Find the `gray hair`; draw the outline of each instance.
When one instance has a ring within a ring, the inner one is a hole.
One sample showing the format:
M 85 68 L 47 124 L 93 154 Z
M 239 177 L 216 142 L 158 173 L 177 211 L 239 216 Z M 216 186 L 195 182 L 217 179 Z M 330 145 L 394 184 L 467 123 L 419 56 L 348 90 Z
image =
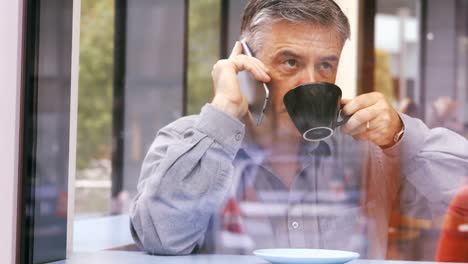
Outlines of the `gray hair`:
M 254 51 L 260 47 L 261 34 L 264 27 L 279 21 L 284 20 L 294 23 L 310 23 L 334 29 L 339 33 L 343 44 L 350 36 L 350 26 L 347 18 L 338 5 L 332 0 L 249 0 L 244 10 L 241 28 L 241 39 L 246 39 L 249 44 Z

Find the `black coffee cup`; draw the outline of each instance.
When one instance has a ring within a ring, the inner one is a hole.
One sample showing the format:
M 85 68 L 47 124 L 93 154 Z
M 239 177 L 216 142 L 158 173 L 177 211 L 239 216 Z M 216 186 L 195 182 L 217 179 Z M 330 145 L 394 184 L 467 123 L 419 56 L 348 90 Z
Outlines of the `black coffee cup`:
M 329 83 L 307 83 L 299 86 L 291 90 L 284 96 L 283 100 L 289 115 L 297 128 L 302 134 L 305 141 L 319 141 L 327 139 L 333 135 L 335 128 L 345 124 L 351 116 L 344 116 L 340 121 L 341 111 L 344 106 L 340 103 L 342 95 L 341 89 L 336 85 Z

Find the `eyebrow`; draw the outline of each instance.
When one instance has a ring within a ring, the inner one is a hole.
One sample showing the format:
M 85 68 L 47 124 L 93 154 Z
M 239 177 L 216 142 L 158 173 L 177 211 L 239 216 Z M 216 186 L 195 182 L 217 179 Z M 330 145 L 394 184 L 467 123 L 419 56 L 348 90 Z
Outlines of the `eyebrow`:
M 334 62 L 338 61 L 338 57 L 334 55 L 330 55 L 332 56 L 326 56 L 321 58 L 321 60 L 328 61 L 334 61 Z
M 277 53 L 275 57 L 280 57 L 278 56 L 287 57 L 298 58 L 303 57 L 297 54 L 292 51 L 288 50 L 284 50 Z
M 284 50 L 277 53 L 275 57 L 280 57 L 280 56 L 284 57 L 301 58 L 302 56 L 297 54 L 294 52 L 290 50 Z M 325 61 L 329 61 L 336 62 L 339 60 L 337 56 L 333 55 L 328 55 L 330 56 L 325 56 L 320 58 L 320 60 Z

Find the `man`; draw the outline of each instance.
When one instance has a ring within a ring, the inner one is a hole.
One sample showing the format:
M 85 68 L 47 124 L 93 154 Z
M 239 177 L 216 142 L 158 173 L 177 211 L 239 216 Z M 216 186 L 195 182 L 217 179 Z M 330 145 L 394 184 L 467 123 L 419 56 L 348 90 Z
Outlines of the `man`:
M 364 257 L 385 258 L 390 213 L 398 200 L 402 211 L 420 217 L 443 214 L 446 206 L 468 171 L 468 145 L 465 139 L 447 130 L 441 129 L 430 130 L 420 121 L 396 112 L 379 93 L 364 94 L 352 100 L 343 100 L 345 114 L 352 116 L 344 127 L 331 138 L 319 143 L 306 143 L 292 122 L 282 101 L 286 92 L 303 83 L 318 82 L 334 83 L 340 56 L 343 46 L 350 33 L 348 19 L 332 0 L 250 0 L 245 9 L 242 24 L 242 36 L 252 49 L 256 59 L 242 55 L 242 47 L 237 41 L 229 58 L 217 62 L 212 71 L 215 95 L 211 103 L 204 106 L 199 115 L 182 118 L 160 130 L 145 159 L 131 216 L 132 232 L 138 245 L 153 254 L 173 255 L 194 253 L 204 249 L 213 252 L 249 253 L 251 248 L 280 247 L 323 248 L 359 251 Z M 237 73 L 246 70 L 259 81 L 269 84 L 271 99 L 260 127 L 256 127 L 248 110 L 247 102 L 240 92 Z M 236 231 L 224 224 L 220 212 L 227 201 L 236 201 L 233 213 L 242 218 Z M 236 212 L 239 204 L 242 212 Z

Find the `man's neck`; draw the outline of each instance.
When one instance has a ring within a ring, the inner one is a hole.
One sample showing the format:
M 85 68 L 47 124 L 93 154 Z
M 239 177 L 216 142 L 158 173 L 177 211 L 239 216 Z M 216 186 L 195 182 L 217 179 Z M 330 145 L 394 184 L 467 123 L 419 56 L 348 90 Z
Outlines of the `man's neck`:
M 274 144 L 265 147 L 261 147 L 261 150 L 264 154 L 264 162 L 269 165 L 273 174 L 277 177 L 290 189 L 292 186 L 300 166 L 299 154 L 300 150 L 300 145 L 296 144 Z
M 274 147 L 269 151 L 270 155 L 266 156 L 266 159 L 269 163 L 274 174 L 290 189 L 292 186 L 297 175 L 297 173 L 300 167 L 299 154 L 299 146 L 287 146 L 286 148 L 278 147 Z
M 288 187 L 290 188 L 300 167 L 299 155 L 303 142 L 301 135 L 294 127 L 287 127 L 273 119 L 269 118 L 266 116 L 261 126 L 259 127 L 250 123 L 246 123 L 247 132 L 244 144 L 249 148 L 249 146 L 254 146 L 262 152 L 264 156 L 264 162 L 268 163 L 271 167 L 272 172 Z

